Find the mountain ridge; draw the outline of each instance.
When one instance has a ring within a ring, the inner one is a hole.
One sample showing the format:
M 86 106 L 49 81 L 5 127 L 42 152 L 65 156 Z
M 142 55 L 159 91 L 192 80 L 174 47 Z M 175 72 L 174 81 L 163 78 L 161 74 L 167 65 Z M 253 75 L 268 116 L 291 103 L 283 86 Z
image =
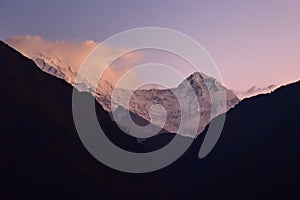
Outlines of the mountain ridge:
M 222 198 L 239 199 L 258 199 L 277 198 L 299 199 L 298 181 L 300 176 L 300 146 L 300 128 L 298 124 L 300 112 L 300 82 L 281 87 L 273 93 L 258 96 L 243 100 L 236 106 L 227 112 L 225 125 L 219 140 L 215 147 L 208 156 L 202 159 L 198 158 L 199 149 L 203 142 L 206 132 L 201 133 L 182 157 L 168 167 L 155 172 L 143 174 L 129 174 L 116 171 L 102 164 L 92 157 L 84 147 L 77 134 L 72 115 L 71 101 L 73 89 L 69 84 L 45 73 L 38 69 L 33 61 L 28 59 L 6 45 L 0 42 L 0 103 L 1 108 L 0 117 L 1 121 L 0 144 L 0 183 L 2 192 L 1 196 L 5 198 L 42 198 L 46 199 L 61 198 L 75 198 L 150 199 L 178 199 L 182 198 L 197 199 L 201 198 L 218 199 Z M 121 132 L 110 118 L 108 113 L 95 101 L 98 118 L 103 128 L 112 141 L 119 143 L 131 151 L 140 152 L 147 152 L 162 146 L 170 141 L 174 135 L 170 134 L 159 134 L 139 144 L 135 139 Z M 89 93 L 78 93 L 84 98 L 93 98 Z
M 118 106 L 120 106 L 149 122 L 150 122 L 166 131 L 179 134 L 190 137 L 195 137 L 204 130 L 205 126 L 215 117 L 233 107 L 240 101 L 233 91 L 228 89 L 215 79 L 199 72 L 195 72 L 182 81 L 176 88 L 166 89 L 158 89 L 138 90 L 133 92 L 127 89 L 116 88 L 105 80 L 101 80 L 96 89 L 84 75 L 76 73 L 77 67 L 67 65 L 57 58 L 49 56 L 44 53 L 33 52 L 29 52 L 27 56 L 26 51 L 24 55 L 30 58 L 35 62 L 37 66 L 45 72 L 62 79 L 73 86 L 80 91 L 85 91 L 91 93 L 95 98 L 103 107 L 107 112 L 114 112 Z M 165 109 L 168 116 L 164 124 L 160 123 L 165 118 L 164 113 L 156 113 L 156 120 L 151 122 L 149 114 L 150 108 L 155 104 L 161 104 Z M 185 128 L 179 131 L 179 127 L 181 118 L 181 106 L 190 107 L 191 105 L 195 107 L 188 118 L 184 116 L 183 126 Z M 190 133 L 188 121 L 196 120 L 198 114 L 192 112 L 199 110 L 200 113 L 199 126 L 196 133 Z M 195 102 L 193 97 L 189 95 L 192 92 L 196 93 L 197 101 Z M 129 129 L 131 127 L 126 127 L 128 123 L 123 123 L 124 128 Z M 176 99 L 174 92 L 179 95 L 180 99 Z M 212 99 L 217 101 L 212 105 Z M 184 105 L 179 105 L 179 102 L 184 102 Z M 120 119 L 120 121 L 129 121 L 126 119 Z M 126 99 L 130 99 L 128 106 Z M 190 86 L 194 90 L 189 91 Z M 114 91 L 114 99 L 111 98 Z

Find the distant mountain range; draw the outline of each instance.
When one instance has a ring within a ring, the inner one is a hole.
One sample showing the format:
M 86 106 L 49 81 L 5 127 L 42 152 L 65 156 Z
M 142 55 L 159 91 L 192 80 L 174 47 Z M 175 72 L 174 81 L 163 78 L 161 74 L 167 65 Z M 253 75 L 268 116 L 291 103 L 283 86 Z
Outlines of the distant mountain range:
M 238 91 L 234 92 L 236 93 L 238 97 L 242 99 L 251 97 L 256 95 L 261 94 L 269 93 L 273 91 L 277 88 L 277 86 L 273 84 L 270 85 L 266 87 L 261 87 L 253 86 L 247 90 L 245 91 Z
M 203 159 L 198 158 L 199 149 L 206 134 L 206 130 L 196 138 L 187 152 L 178 160 L 169 166 L 157 172 L 142 174 L 129 174 L 116 171 L 102 164 L 93 158 L 84 147 L 77 134 L 72 115 L 72 86 L 64 81 L 43 72 L 36 66 L 35 62 L 25 57 L 0 41 L 0 108 L 1 129 L 0 136 L 0 175 L 1 197 L 5 199 L 18 198 L 40 198 L 44 199 L 63 198 L 145 199 L 278 199 L 299 199 L 300 157 L 300 128 L 299 124 L 300 108 L 300 82 L 281 87 L 270 94 L 260 95 L 242 101 L 226 113 L 226 122 L 220 138 L 215 147 L 209 155 Z M 95 101 L 98 119 L 107 135 L 112 141 L 122 148 L 136 152 L 146 152 L 155 150 L 166 144 L 173 138 L 174 134 L 166 133 L 154 136 L 142 143 L 138 143 L 135 138 L 123 133 L 110 118 L 109 113 Z M 94 98 L 87 92 L 76 92 L 84 98 Z M 212 119 L 217 121 L 222 116 Z

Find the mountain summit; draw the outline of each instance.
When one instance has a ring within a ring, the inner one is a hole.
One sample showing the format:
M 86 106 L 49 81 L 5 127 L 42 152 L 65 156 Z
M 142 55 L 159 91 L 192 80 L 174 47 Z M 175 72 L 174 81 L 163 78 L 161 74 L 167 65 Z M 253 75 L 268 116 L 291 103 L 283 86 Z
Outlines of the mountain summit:
M 232 91 L 227 89 L 214 79 L 204 75 L 202 73 L 196 72 L 183 81 L 178 87 L 169 89 L 159 89 L 137 90 L 133 92 L 130 98 L 129 107 L 124 99 L 127 99 L 131 92 L 123 89 L 115 89 L 114 94 L 114 103 L 127 109 L 141 117 L 149 121 L 151 121 L 149 114 L 149 110 L 151 110 L 152 106 L 159 104 L 163 107 L 165 111 L 160 109 L 156 110 L 155 116 L 157 123 L 152 121 L 153 124 L 160 127 L 166 113 L 167 117 L 163 128 L 169 132 L 181 134 L 185 136 L 195 137 L 196 135 L 191 134 L 189 131 L 190 122 L 196 119 L 200 113 L 200 118 L 198 130 L 198 133 L 202 132 L 207 125 L 211 120 L 213 118 L 225 112 L 236 105 L 239 101 Z M 100 94 L 96 97 L 99 103 L 103 104 L 103 99 L 98 99 L 104 96 L 110 96 L 102 94 L 100 89 Z M 185 131 L 179 132 L 179 126 L 181 125 Z M 186 113 L 181 108 L 189 108 Z M 225 94 L 225 100 L 223 99 L 221 94 Z M 115 109 L 111 108 L 107 111 L 112 111 Z M 112 99 L 105 99 L 110 102 Z M 212 105 L 212 99 L 215 101 Z

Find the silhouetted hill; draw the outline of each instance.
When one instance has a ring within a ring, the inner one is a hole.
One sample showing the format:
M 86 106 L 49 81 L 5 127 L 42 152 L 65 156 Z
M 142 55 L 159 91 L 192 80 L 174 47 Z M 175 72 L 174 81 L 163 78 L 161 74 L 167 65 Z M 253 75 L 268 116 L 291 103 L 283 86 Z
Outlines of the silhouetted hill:
M 242 101 L 233 109 L 228 112 L 224 129 L 219 141 L 208 156 L 200 160 L 197 156 L 205 133 L 201 134 L 194 142 L 188 151 L 177 161 L 171 165 L 159 171 L 145 174 L 131 174 L 115 171 L 105 166 L 93 158 L 83 146 L 78 136 L 73 122 L 71 101 L 72 93 L 72 87 L 66 83 L 41 71 L 32 61 L 1 42 L 0 47 L 0 116 L 1 122 L 0 145 L 0 179 L 1 195 L 4 199 L 16 197 L 22 198 L 35 197 L 42 199 L 55 197 L 60 198 L 86 198 L 91 197 L 117 199 L 177 199 L 188 198 L 199 199 L 203 198 L 216 199 L 265 199 L 270 198 L 299 199 L 300 158 L 300 135 L 299 118 L 300 82 L 281 87 L 271 94 L 261 95 Z M 154 137 L 139 145 L 134 138 L 122 133 L 110 119 L 108 114 L 96 103 L 98 118 L 103 128 L 114 142 L 123 147 L 138 152 L 142 152 L 156 148 L 168 142 L 174 135 L 168 134 L 162 134 Z M 92 98 L 89 94 L 81 92 L 82 98 Z

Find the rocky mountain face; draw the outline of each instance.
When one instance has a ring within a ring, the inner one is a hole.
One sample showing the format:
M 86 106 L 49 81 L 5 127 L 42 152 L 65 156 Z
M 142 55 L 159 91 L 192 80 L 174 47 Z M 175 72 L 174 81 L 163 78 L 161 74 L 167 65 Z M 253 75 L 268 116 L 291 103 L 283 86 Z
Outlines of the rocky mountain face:
M 164 131 L 181 134 L 185 136 L 196 137 L 198 133 L 202 132 L 211 119 L 235 106 L 239 101 L 238 97 L 230 90 L 221 85 L 218 81 L 201 73 L 197 72 L 191 75 L 176 88 L 166 89 L 155 89 L 131 91 L 119 88 L 115 88 L 106 80 L 100 81 L 97 88 L 93 87 L 85 77 L 79 75 L 76 82 L 74 81 L 79 67 L 69 66 L 57 58 L 42 53 L 30 52 L 27 56 L 34 60 L 38 67 L 44 71 L 52 75 L 62 79 L 71 84 L 80 91 L 86 91 L 93 95 L 98 102 L 108 112 L 114 112 L 119 106 L 150 122 L 154 125 L 160 127 Z M 113 115 L 118 118 L 119 124 L 126 129 L 130 129 L 127 122 L 124 112 L 118 112 L 123 109 L 120 109 Z M 196 135 L 189 130 L 190 122 L 194 120 L 199 120 L 199 125 L 198 130 Z M 149 114 L 151 109 L 157 104 L 161 105 L 165 109 L 156 109 L 152 116 L 152 121 Z M 218 97 L 222 92 L 226 95 L 225 100 Z M 181 113 L 182 107 L 190 109 L 184 113 Z M 195 94 L 197 99 L 190 95 Z M 111 98 L 114 91 L 114 99 Z M 126 99 L 130 99 L 128 104 Z M 212 103 L 212 99 L 217 102 Z M 196 116 L 200 114 L 200 118 Z M 181 123 L 181 129 L 179 129 Z
M 207 131 L 200 134 L 182 157 L 164 169 L 155 172 L 143 174 L 131 174 L 119 172 L 110 168 L 99 162 L 87 151 L 81 142 L 75 128 L 72 115 L 72 86 L 64 81 L 42 72 L 33 62 L 0 41 L 0 127 L 0 176 L 1 198 L 6 199 L 59 199 L 63 198 L 86 199 L 207 199 L 299 199 L 300 155 L 300 128 L 299 124 L 300 108 L 300 82 L 283 86 L 272 93 L 258 96 L 243 100 L 226 114 L 226 121 L 220 139 L 208 156 L 203 159 L 198 159 L 198 153 Z M 96 102 L 97 115 L 103 129 L 109 139 L 122 148 L 135 152 L 150 152 L 167 144 L 175 135 L 166 133 L 154 136 L 142 143 L 138 143 L 135 138 L 123 133 L 110 118 L 108 113 Z M 80 92 L 81 98 L 93 99 L 89 93 Z
M 161 126 L 160 122 L 167 116 L 165 123 L 162 127 L 169 132 L 181 134 L 185 136 L 195 137 L 195 135 L 191 135 L 189 131 L 190 121 L 196 120 L 196 116 L 200 114 L 199 122 L 198 133 L 202 132 L 211 119 L 225 112 L 236 105 L 239 101 L 239 100 L 232 91 L 227 89 L 214 79 L 203 74 L 196 72 L 183 81 L 178 87 L 170 89 L 160 89 L 138 90 L 133 92 L 122 89 L 115 89 L 113 97 L 113 103 L 117 106 L 118 105 L 123 107 L 151 122 L 155 125 L 160 127 Z M 96 97 L 101 105 L 105 102 L 107 102 L 108 111 L 111 111 L 109 95 L 102 94 L 100 89 L 100 94 Z M 152 117 L 155 119 L 151 121 L 149 113 L 153 105 L 154 106 L 158 104 L 163 107 L 156 109 Z M 226 99 L 219 98 L 218 95 L 223 92 L 225 93 Z M 180 123 L 184 123 L 181 125 L 184 131 L 178 133 Z M 130 96 L 129 107 L 125 102 L 128 97 Z M 100 98 L 104 96 L 109 97 L 105 99 Z M 214 98 L 214 104 L 211 103 Z

